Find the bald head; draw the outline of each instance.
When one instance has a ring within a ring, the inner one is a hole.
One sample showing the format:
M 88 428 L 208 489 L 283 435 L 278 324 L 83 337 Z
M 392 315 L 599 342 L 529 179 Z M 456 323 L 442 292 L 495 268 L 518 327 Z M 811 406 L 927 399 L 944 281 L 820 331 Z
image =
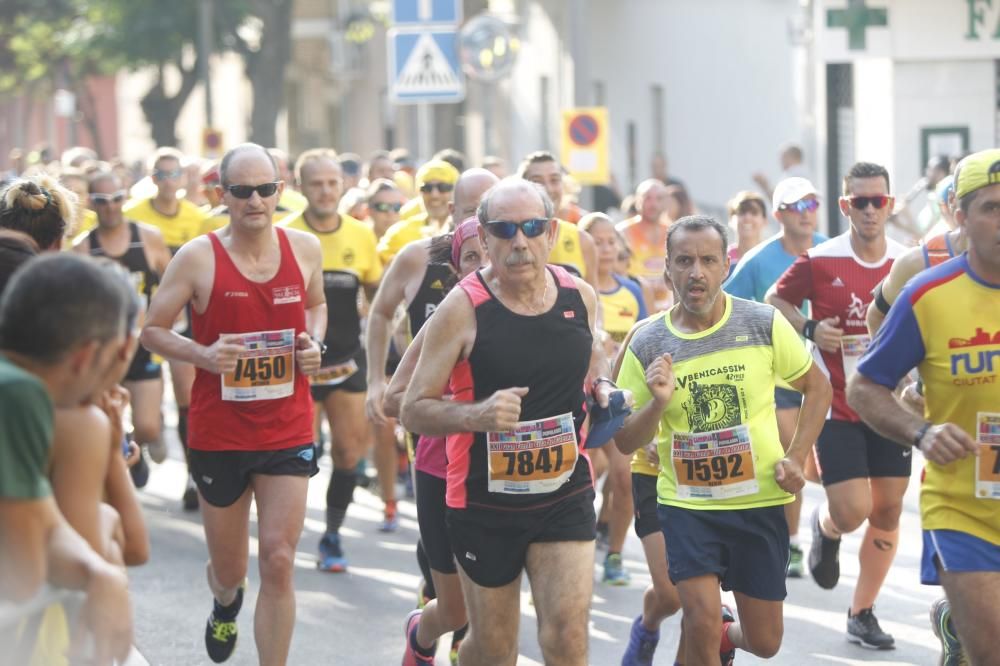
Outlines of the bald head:
M 641 182 L 636 189 L 636 208 L 642 218 L 648 221 L 658 221 L 667 205 L 667 190 L 663 183 L 656 179 L 648 179 Z
M 454 207 L 452 217 L 456 226 L 469 217 L 474 216 L 483 194 L 500 181 L 498 177 L 488 170 L 481 168 L 470 168 L 461 174 L 455 185 L 453 203 Z
M 264 160 L 268 162 L 273 169 L 275 176 L 275 180 L 279 179 L 278 170 L 274 157 L 262 146 L 254 143 L 243 143 L 227 151 L 222 159 L 219 170 L 221 185 L 224 188 L 230 184 L 228 177 L 234 162 L 241 161 L 247 161 Z
M 542 186 L 515 176 L 503 179 L 490 188 L 483 194 L 476 213 L 481 224 L 485 225 L 489 221 L 495 218 L 496 209 L 503 208 L 516 208 L 519 212 L 524 209 L 523 215 L 515 219 L 525 219 L 542 215 L 549 220 L 555 217 L 554 205 Z

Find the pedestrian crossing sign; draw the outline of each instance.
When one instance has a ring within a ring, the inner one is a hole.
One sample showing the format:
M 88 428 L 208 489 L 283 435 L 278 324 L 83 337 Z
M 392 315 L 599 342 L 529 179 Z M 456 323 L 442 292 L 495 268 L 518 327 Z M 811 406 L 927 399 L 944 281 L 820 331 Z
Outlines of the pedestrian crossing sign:
M 464 76 L 459 65 L 457 34 L 455 29 L 394 29 L 389 32 L 389 62 L 390 100 L 397 104 L 418 103 L 453 103 L 463 101 L 465 94 Z

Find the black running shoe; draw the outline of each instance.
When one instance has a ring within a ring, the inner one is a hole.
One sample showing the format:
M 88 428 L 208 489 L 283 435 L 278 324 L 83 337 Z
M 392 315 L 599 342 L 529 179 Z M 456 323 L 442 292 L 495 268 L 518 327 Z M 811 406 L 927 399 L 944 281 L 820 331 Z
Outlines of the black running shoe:
M 812 516 L 812 539 L 808 559 L 808 565 L 813 578 L 822 589 L 833 589 L 838 583 L 840 574 L 839 557 L 840 539 L 831 539 L 822 534 L 820 527 L 820 509 L 818 506 Z
M 227 660 L 232 654 L 236 646 L 238 630 L 236 619 L 243 601 L 245 582 L 237 591 L 235 600 L 229 606 L 223 607 L 214 599 L 214 608 L 208 619 L 205 634 L 205 643 L 207 652 L 211 660 L 216 663 L 221 663 Z
M 182 505 L 184 511 L 191 512 L 198 510 L 199 506 L 199 498 L 197 489 L 194 481 L 189 474 L 186 487 L 182 497 Z
M 150 471 L 148 464 L 145 457 L 145 453 L 140 450 L 139 459 L 133 466 L 129 468 L 130 475 L 136 488 L 140 489 L 145 487 L 148 482 Z
M 849 608 L 848 612 L 847 631 L 846 637 L 848 641 L 869 648 L 883 650 L 894 649 L 894 638 L 882 630 L 872 608 L 861 610 L 857 615 L 852 616 Z

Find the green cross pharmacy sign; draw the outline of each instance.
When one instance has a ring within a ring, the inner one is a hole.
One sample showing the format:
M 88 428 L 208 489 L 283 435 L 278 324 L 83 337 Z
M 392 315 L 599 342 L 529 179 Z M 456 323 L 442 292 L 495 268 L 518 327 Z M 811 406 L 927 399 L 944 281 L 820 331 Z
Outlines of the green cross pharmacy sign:
M 827 10 L 826 23 L 828 28 L 845 28 L 848 33 L 848 44 L 850 50 L 866 50 L 866 30 L 870 27 L 886 27 L 888 23 L 888 10 L 884 8 L 873 8 L 866 6 L 865 0 L 847 0 L 847 7 L 842 9 L 831 9 Z

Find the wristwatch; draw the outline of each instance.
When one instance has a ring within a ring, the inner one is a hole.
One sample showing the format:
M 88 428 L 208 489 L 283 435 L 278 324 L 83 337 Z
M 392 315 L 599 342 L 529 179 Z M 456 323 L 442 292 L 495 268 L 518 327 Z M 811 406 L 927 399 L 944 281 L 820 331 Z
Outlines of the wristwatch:
M 319 339 L 315 337 L 310 334 L 310 339 L 319 346 L 319 350 L 321 355 L 325 355 L 328 348 L 324 341 Z
M 613 388 L 617 389 L 618 388 L 615 382 L 611 379 L 605 376 L 599 376 L 592 382 L 591 389 L 591 393 L 595 392 L 599 384 L 604 383 L 610 384 Z

